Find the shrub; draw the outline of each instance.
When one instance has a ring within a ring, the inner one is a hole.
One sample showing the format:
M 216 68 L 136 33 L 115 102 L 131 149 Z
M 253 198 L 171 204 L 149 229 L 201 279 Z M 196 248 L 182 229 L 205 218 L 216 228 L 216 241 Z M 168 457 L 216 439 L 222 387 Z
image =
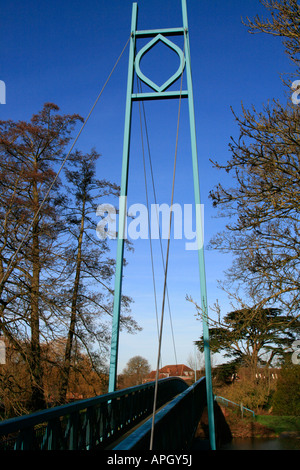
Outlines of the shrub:
M 288 364 L 282 368 L 279 376 L 277 385 L 277 389 L 273 397 L 273 414 L 292 416 L 300 416 L 300 365 Z

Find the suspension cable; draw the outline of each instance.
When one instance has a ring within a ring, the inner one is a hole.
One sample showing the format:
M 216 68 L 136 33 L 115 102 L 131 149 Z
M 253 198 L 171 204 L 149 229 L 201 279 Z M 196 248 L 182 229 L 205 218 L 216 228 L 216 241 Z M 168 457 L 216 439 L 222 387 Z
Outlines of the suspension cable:
M 145 189 L 146 199 L 148 215 L 148 227 L 150 227 L 150 219 L 149 202 L 147 182 L 146 169 L 145 155 L 144 146 L 143 134 L 142 123 L 141 106 L 139 101 L 139 112 L 141 132 L 141 139 L 142 149 L 143 163 L 144 173 Z M 151 233 L 149 237 L 150 247 L 150 252 L 152 272 L 153 285 L 154 295 L 155 308 L 157 328 L 158 337 L 159 339 L 159 322 L 158 317 L 157 300 L 156 289 L 155 276 L 153 256 L 153 252 L 151 235 Z M 138 89 L 139 87 L 139 81 L 138 83 Z
M 162 304 L 161 322 L 160 329 L 159 345 L 158 352 L 156 374 L 154 396 L 153 410 L 151 431 L 150 442 L 150 450 L 154 449 L 153 448 L 154 432 L 155 416 L 156 412 L 157 396 L 158 388 L 159 366 L 161 351 L 162 335 L 164 316 L 164 311 L 166 291 L 168 266 L 169 258 L 170 240 L 171 236 L 172 214 L 172 210 L 174 196 L 176 168 L 178 148 L 179 126 L 180 118 L 182 95 L 182 91 L 183 75 L 184 67 L 183 65 L 181 75 L 180 92 L 177 125 L 175 152 L 173 174 L 172 186 L 171 201 L 170 212 L 168 241 L 167 242 L 166 263 L 164 280 L 164 284 Z M 184 43 L 183 54 L 184 52 L 185 45 Z
M 132 36 L 132 33 L 128 39 L 123 49 L 113 67 L 110 73 L 97 97 L 94 103 L 82 125 L 69 151 L 63 161 L 58 171 L 37 211 L 34 216 L 31 223 L 25 233 L 25 234 L 18 247 L 11 259 L 6 271 L 6 273 L 1 280 L 0 285 L 1 286 L 6 282 L 9 276 L 9 272 L 12 267 L 14 261 L 25 241 L 29 233 L 29 232 L 37 218 L 50 193 L 59 176 L 73 149 L 79 138 L 91 115 L 103 92 L 111 77 L 123 54 Z
M 149 138 L 147 122 L 144 101 L 142 101 L 143 115 L 147 145 L 150 169 L 154 199 L 156 206 L 156 211 L 159 233 L 159 237 L 161 256 L 162 260 L 163 270 L 165 273 L 165 265 L 163 249 L 160 229 L 159 222 L 159 218 L 157 206 L 157 201 L 155 184 L 154 179 L 153 168 L 151 155 Z M 168 288 L 166 286 L 166 291 L 168 306 L 172 338 L 174 352 L 176 367 L 178 363 L 177 357 L 175 341 L 173 325 L 171 310 L 170 303 Z M 139 92 L 142 92 L 142 85 L 139 79 L 138 83 L 139 87 Z M 144 173 L 145 171 L 145 161 L 144 163 Z M 148 215 L 149 213 L 149 206 L 148 208 Z M 158 329 L 159 332 L 159 326 Z M 150 227 L 150 222 L 149 225 Z M 157 317 L 157 312 L 156 315 Z M 158 323 L 158 318 L 157 321 Z M 151 240 L 151 236 L 150 239 Z

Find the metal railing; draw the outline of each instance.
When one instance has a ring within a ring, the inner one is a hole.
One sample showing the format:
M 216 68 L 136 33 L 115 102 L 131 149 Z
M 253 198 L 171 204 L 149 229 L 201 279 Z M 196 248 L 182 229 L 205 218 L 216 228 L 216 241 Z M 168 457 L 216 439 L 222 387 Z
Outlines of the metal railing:
M 219 404 L 227 406 L 231 405 L 231 406 L 239 408 L 242 418 L 245 412 L 251 413 L 254 419 L 255 417 L 255 412 L 245 407 L 241 404 L 238 404 L 227 399 L 223 397 L 217 396 L 215 396 L 215 399 Z
M 156 414 L 155 419 L 153 447 L 153 451 L 178 451 L 190 449 L 200 420 L 204 409 L 207 403 L 206 386 L 205 378 L 203 377 L 176 397 Z M 143 424 L 115 447 L 113 451 L 122 450 L 149 450 L 152 422 L 152 416 Z
M 0 422 L 0 450 L 10 449 L 23 450 L 66 450 L 79 450 L 104 449 L 123 434 L 135 426 L 152 412 L 155 382 L 149 383 L 65 405 L 52 408 L 21 417 L 14 418 Z M 158 381 L 158 408 L 168 402 L 175 396 L 188 388 L 187 384 L 180 378 L 168 378 Z

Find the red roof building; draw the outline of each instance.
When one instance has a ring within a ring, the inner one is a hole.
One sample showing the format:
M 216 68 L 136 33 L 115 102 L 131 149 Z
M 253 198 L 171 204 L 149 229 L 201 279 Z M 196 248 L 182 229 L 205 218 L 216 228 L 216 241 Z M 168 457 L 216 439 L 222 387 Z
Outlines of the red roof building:
M 159 370 L 159 377 L 157 378 L 161 379 L 171 377 L 178 377 L 184 380 L 189 381 L 193 379 L 195 373 L 194 370 L 183 364 L 179 364 L 177 365 L 167 365 L 160 369 Z M 154 381 L 156 377 L 156 371 L 152 371 L 144 380 L 144 382 L 147 382 Z

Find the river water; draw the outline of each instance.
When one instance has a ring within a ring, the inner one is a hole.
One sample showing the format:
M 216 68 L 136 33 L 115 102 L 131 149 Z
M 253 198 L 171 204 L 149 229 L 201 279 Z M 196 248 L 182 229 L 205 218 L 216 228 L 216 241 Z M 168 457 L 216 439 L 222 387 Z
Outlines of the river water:
M 236 438 L 229 444 L 222 446 L 221 450 L 300 450 L 300 439 L 287 437 L 285 438 L 256 438 L 240 439 Z

